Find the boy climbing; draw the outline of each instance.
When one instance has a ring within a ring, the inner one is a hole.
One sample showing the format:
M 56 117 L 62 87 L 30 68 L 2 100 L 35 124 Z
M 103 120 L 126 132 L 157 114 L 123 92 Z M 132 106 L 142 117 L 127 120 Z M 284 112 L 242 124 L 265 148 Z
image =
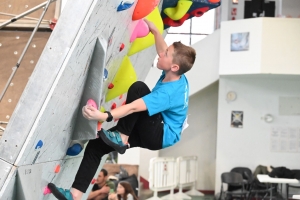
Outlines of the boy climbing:
M 132 84 L 128 91 L 127 95 L 126 104 L 115 109 L 110 112 L 101 112 L 95 108 L 87 105 L 82 108 L 83 116 L 89 120 L 104 121 L 110 122 L 114 119 L 119 119 L 118 125 L 109 130 L 102 130 L 98 132 L 101 137 L 89 141 L 85 150 L 84 156 L 76 176 L 71 190 L 66 190 L 57 187 L 51 183 L 48 186 L 55 197 L 60 200 L 76 200 L 80 199 L 87 189 L 100 163 L 102 156 L 110 152 L 115 150 L 122 154 L 129 148 L 136 147 L 146 148 L 152 150 L 157 150 L 171 146 L 178 142 L 187 116 L 188 106 L 189 84 L 184 74 L 192 68 L 195 60 L 196 54 L 194 49 L 184 45 L 179 42 L 175 42 L 168 47 L 158 30 L 152 22 L 145 20 L 155 38 L 156 49 L 159 56 L 157 66 L 160 70 L 163 70 L 162 74 L 152 92 L 145 83 L 139 81 Z

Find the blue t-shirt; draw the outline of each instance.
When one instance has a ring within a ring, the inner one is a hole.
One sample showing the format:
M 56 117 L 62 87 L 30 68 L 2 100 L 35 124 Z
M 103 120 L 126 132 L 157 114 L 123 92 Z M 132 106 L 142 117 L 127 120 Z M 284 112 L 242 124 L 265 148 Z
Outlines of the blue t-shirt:
M 188 108 L 189 92 L 189 85 L 185 75 L 181 75 L 180 79 L 176 81 L 166 82 L 162 82 L 165 76 L 164 71 L 153 89 L 151 93 L 143 97 L 142 97 L 147 107 L 149 115 L 151 116 L 158 113 L 161 113 L 163 119 L 164 125 L 163 148 L 171 146 L 178 142 L 180 140 L 183 124 L 186 118 Z

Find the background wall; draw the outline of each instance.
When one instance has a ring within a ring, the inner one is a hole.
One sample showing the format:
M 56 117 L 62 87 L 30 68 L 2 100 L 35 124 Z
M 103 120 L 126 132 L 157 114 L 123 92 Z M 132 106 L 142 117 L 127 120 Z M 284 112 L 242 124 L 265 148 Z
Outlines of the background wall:
M 287 0 L 281 0 L 282 2 L 282 15 L 286 16 L 287 17 L 292 17 L 297 18 L 295 17 L 299 18 L 300 16 L 300 1 L 298 0 L 291 0 L 285 1 Z
M 282 18 L 254 18 L 250 19 L 222 22 L 220 45 L 220 54 L 219 71 L 220 75 L 241 74 L 257 74 L 261 73 L 284 74 L 300 74 L 300 68 L 299 70 L 300 60 L 299 56 L 300 52 L 300 40 L 297 38 L 300 33 L 300 19 Z M 231 34 L 236 33 L 244 33 L 249 31 L 249 49 L 245 51 L 231 51 Z
M 300 16 L 300 11 L 299 9 L 300 5 L 300 1 L 298 0 L 269 0 L 271 1 L 275 1 L 275 17 L 288 17 L 299 18 Z M 221 21 L 225 21 L 232 20 L 232 9 L 234 8 L 236 9 L 236 13 L 235 18 L 236 20 L 245 18 L 244 17 L 244 10 L 245 0 L 238 0 L 238 4 L 234 4 L 233 5 L 232 0 L 222 0 L 221 9 Z
M 262 73 L 290 74 L 300 74 L 300 56 L 300 41 L 299 37 L 300 33 L 300 18 L 295 19 L 287 18 L 265 18 L 263 19 L 262 42 L 261 50 L 262 52 L 261 59 Z M 300 1 L 298 0 L 299 4 L 298 9 L 300 14 Z M 250 40 L 256 39 L 251 37 L 249 42 L 256 42 Z
M 216 138 L 217 128 L 217 118 L 218 86 L 218 82 L 216 82 L 211 85 L 190 97 L 188 116 L 188 121 L 189 127 L 182 133 L 182 137 L 180 142 L 169 148 L 164 149 L 159 152 L 159 157 L 166 157 L 171 156 L 175 157 L 184 156 L 189 156 L 194 155 L 198 157 L 198 176 L 197 189 L 206 190 L 214 190 L 214 183 L 215 179 L 214 175 L 215 169 Z
M 300 97 L 300 87 L 299 89 L 300 80 L 299 76 L 269 75 L 262 75 L 250 76 L 247 75 L 243 76 L 233 76 L 221 77 L 219 83 L 218 123 L 217 143 L 216 180 L 215 191 L 219 193 L 220 185 L 220 177 L 221 173 L 231 170 L 233 167 L 242 166 L 248 167 L 253 170 L 259 165 L 271 165 L 275 167 L 284 166 L 291 169 L 300 168 L 300 163 L 296 160 L 299 160 L 300 152 L 300 135 L 298 135 L 298 152 L 292 152 L 288 149 L 282 152 L 275 152 L 271 151 L 271 138 L 270 136 L 272 128 L 296 128 L 299 132 L 300 128 L 299 122 L 300 116 L 298 115 L 283 116 L 279 114 L 279 110 L 280 106 L 279 101 L 279 97 Z M 244 123 L 243 128 L 232 128 L 230 125 L 232 111 L 244 111 Z M 231 102 L 227 102 L 225 97 L 228 91 L 235 91 L 237 95 L 237 99 Z M 271 123 L 266 123 L 263 118 L 266 114 L 270 114 L 274 116 L 274 121 Z M 282 144 L 274 144 L 279 147 Z M 286 144 L 288 148 L 291 144 Z
M 220 52 L 219 73 L 220 75 L 229 74 L 251 74 L 260 73 L 261 64 L 262 42 L 262 22 L 263 18 L 254 18 L 256 19 L 251 19 L 231 21 L 222 22 L 221 27 Z M 245 32 L 249 32 L 249 51 L 231 51 L 231 33 L 243 33 Z

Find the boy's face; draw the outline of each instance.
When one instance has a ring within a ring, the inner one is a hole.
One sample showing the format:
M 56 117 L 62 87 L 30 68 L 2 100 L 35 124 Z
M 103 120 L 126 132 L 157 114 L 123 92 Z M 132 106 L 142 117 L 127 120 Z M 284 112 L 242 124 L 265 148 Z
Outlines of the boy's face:
M 172 66 L 173 57 L 174 49 L 173 45 L 172 45 L 168 47 L 165 51 L 160 53 L 158 58 L 157 67 L 158 68 L 162 70 L 167 71 L 171 70 Z

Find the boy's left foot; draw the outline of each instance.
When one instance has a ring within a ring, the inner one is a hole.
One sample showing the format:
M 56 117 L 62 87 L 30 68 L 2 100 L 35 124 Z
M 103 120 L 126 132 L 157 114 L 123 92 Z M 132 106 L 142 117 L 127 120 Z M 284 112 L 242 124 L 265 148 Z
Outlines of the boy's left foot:
M 60 188 L 56 187 L 53 183 L 49 183 L 48 186 L 48 187 L 54 196 L 59 200 L 73 200 L 72 194 L 71 194 L 70 190 Z
M 123 154 L 124 154 L 126 150 L 128 147 L 128 145 L 125 145 L 122 141 L 120 133 L 117 131 L 113 131 L 101 129 L 100 134 L 100 136 L 105 143 L 110 146 L 114 148 L 118 153 Z

